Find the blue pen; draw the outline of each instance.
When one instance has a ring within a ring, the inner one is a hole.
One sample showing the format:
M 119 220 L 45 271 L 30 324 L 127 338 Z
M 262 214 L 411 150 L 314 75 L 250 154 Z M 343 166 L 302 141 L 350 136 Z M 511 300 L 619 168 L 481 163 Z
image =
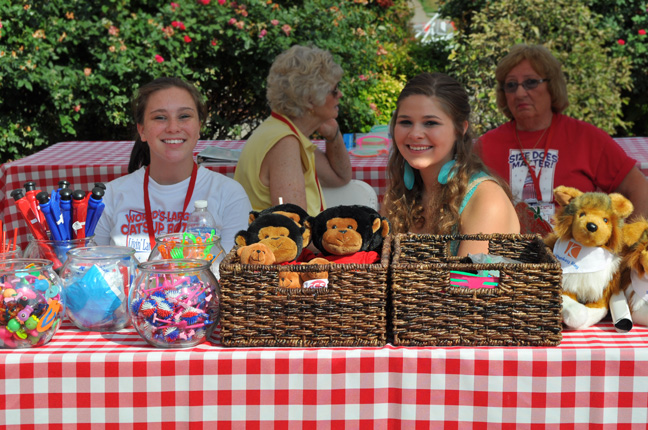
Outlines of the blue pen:
M 36 195 L 36 199 L 39 201 L 40 208 L 44 215 L 47 223 L 53 240 L 57 240 L 58 241 L 62 240 L 56 221 L 52 213 L 51 208 L 50 199 L 46 191 L 42 191 Z
M 66 231 L 70 228 L 64 224 L 64 218 L 60 206 L 60 196 L 58 190 L 53 190 L 51 194 L 50 203 L 50 210 L 56 222 L 56 226 L 59 230 L 59 234 L 62 240 L 70 240 L 69 233 Z
M 104 189 L 98 187 L 93 188 L 90 196 L 88 200 L 88 206 L 86 218 L 86 229 L 85 231 L 86 237 L 92 236 L 97 223 L 103 211 L 105 206 L 102 200 L 105 193 Z
M 73 234 L 72 225 L 73 222 L 72 217 L 72 195 L 73 191 L 68 188 L 62 188 L 59 192 L 60 202 L 60 206 L 61 212 L 63 216 L 63 222 L 62 226 L 64 227 L 63 231 L 65 231 L 66 239 L 69 239 L 73 238 Z
M 94 235 L 94 231 L 103 212 L 106 205 L 102 202 L 100 202 L 97 208 L 94 213 L 93 218 L 91 221 L 89 233 L 90 236 Z

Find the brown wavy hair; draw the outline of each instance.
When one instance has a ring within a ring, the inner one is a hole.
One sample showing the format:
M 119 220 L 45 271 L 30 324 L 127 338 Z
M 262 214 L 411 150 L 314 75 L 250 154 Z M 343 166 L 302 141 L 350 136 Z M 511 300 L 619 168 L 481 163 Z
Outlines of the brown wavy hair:
M 459 209 L 471 177 L 477 173 L 483 171 L 493 176 L 481 160 L 473 150 L 473 136 L 470 125 L 464 134 L 464 123 L 469 122 L 471 110 L 468 95 L 463 87 L 453 77 L 440 73 L 422 73 L 409 81 L 400 94 L 397 101 L 397 107 L 393 114 L 390 126 L 390 134 L 394 136 L 394 129 L 401 102 L 412 95 L 422 95 L 435 98 L 439 103 L 443 111 L 452 119 L 456 138 L 453 150 L 454 165 L 451 171 L 451 177 L 438 195 L 433 196 L 428 207 L 423 206 L 423 195 L 424 191 L 422 179 L 418 170 L 414 169 L 415 182 L 412 190 L 407 190 L 403 179 L 405 159 L 399 151 L 396 143 L 392 144 L 388 165 L 389 184 L 386 192 L 383 211 L 390 221 L 395 233 L 407 233 L 413 228 L 422 228 L 426 223 L 426 214 L 438 214 L 429 234 L 449 234 L 456 233 L 460 218 Z M 494 178 L 510 196 L 509 188 L 501 179 L 494 176 Z
M 137 92 L 135 97 L 132 102 L 132 113 L 135 124 L 143 124 L 144 120 L 144 116 L 149 99 L 151 95 L 158 91 L 173 88 L 178 88 L 186 90 L 192 97 L 195 103 L 201 126 L 204 124 L 207 116 L 207 109 L 202 96 L 195 86 L 177 77 L 160 77 L 140 87 Z M 142 167 L 150 165 L 150 152 L 148 144 L 142 141 L 135 127 L 135 142 L 131 152 L 128 168 L 128 173 L 132 173 Z
M 507 104 L 505 93 L 503 87 L 506 77 L 514 67 L 524 60 L 528 60 L 532 68 L 544 79 L 548 79 L 547 88 L 551 98 L 552 106 L 552 111 L 556 113 L 562 113 L 569 105 L 567 93 L 567 89 L 565 77 L 562 71 L 560 63 L 547 48 L 541 45 L 535 45 L 517 44 L 512 47 L 508 54 L 500 60 L 496 69 L 496 78 L 498 86 L 496 94 L 496 103 L 501 112 L 509 119 L 514 119 L 512 114 Z

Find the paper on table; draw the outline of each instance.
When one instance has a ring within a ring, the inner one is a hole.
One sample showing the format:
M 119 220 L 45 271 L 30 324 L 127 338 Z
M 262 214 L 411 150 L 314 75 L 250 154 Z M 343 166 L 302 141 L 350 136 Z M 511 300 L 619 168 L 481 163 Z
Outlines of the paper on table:
M 216 146 L 209 146 L 204 149 L 197 155 L 197 159 L 199 163 L 204 162 L 237 162 L 239 158 L 241 153 L 241 149 L 232 149 L 224 148 Z

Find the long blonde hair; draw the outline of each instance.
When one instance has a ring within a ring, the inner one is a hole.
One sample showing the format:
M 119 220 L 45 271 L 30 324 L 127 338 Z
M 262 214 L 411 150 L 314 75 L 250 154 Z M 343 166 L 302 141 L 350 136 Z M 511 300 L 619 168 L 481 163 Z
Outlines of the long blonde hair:
M 435 234 L 450 234 L 456 232 L 460 217 L 459 210 L 471 177 L 481 171 L 491 174 L 482 161 L 473 150 L 473 136 L 470 126 L 464 131 L 464 124 L 469 121 L 471 110 L 468 95 L 462 86 L 450 76 L 440 73 L 422 73 L 409 81 L 399 95 L 390 126 L 391 135 L 394 136 L 395 124 L 402 100 L 414 95 L 422 95 L 435 98 L 439 103 L 443 111 L 452 119 L 456 136 L 453 151 L 454 164 L 447 184 L 441 187 L 441 192 L 432 197 L 428 206 L 423 207 L 423 197 L 424 189 L 422 179 L 418 170 L 414 169 L 414 185 L 411 191 L 406 188 L 403 181 L 405 159 L 400 153 L 396 144 L 392 145 L 388 165 L 389 183 L 385 198 L 383 211 L 390 221 L 394 232 L 403 233 L 411 231 L 413 227 L 420 228 L 427 224 L 426 214 L 438 214 L 428 233 Z M 507 185 L 498 178 L 495 178 L 502 187 L 510 194 Z

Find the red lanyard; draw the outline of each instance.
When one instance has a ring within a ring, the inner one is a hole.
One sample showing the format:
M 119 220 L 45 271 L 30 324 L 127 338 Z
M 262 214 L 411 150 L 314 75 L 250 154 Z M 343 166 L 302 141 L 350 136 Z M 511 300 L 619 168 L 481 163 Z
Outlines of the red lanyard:
M 152 219 L 152 214 L 148 190 L 149 178 L 149 166 L 146 167 L 143 186 L 144 195 L 145 211 L 147 226 L 151 249 L 155 246 L 155 242 L 154 227 Z M 196 181 L 197 173 L 197 164 L 193 162 L 193 167 L 190 181 L 184 203 L 182 212 L 183 216 L 187 209 L 188 205 L 191 200 Z M 180 220 L 175 229 L 175 233 L 179 232 L 182 224 L 182 220 Z
M 529 170 L 531 176 L 538 201 L 543 201 L 542 194 L 539 181 L 542 169 L 547 156 L 548 151 L 552 137 L 553 132 L 554 128 L 553 126 L 556 120 L 555 115 L 550 125 L 546 142 L 544 148 L 544 152 L 543 156 L 542 161 L 537 171 L 537 175 L 535 169 L 531 167 L 524 153 L 524 148 L 523 150 L 521 142 L 518 138 L 518 143 L 520 147 L 520 152 L 523 159 Z M 513 124 L 514 128 L 517 124 Z
M 299 134 L 291 122 L 290 122 L 283 116 L 274 112 L 271 112 L 271 116 L 287 124 L 296 136 L 299 141 Z M 319 182 L 316 171 L 315 172 L 315 179 L 318 190 L 320 201 L 320 212 L 324 210 L 322 194 Z M 313 168 L 315 169 L 315 165 Z

